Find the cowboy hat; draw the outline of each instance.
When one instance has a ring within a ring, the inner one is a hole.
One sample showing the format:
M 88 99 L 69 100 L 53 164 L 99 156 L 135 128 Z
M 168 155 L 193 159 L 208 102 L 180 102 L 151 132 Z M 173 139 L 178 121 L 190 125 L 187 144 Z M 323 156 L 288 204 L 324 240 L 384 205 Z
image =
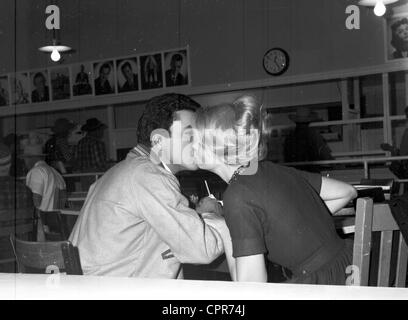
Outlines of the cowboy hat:
M 293 121 L 297 123 L 307 123 L 317 121 L 321 120 L 320 119 L 317 114 L 316 112 L 312 112 L 309 108 L 305 107 L 301 107 L 297 109 L 296 114 L 297 115 L 289 115 L 289 118 Z
M 86 121 L 86 123 L 81 128 L 81 130 L 89 132 L 89 131 L 93 131 L 98 129 L 101 128 L 107 128 L 107 127 L 104 123 L 100 122 L 97 118 L 91 118 Z

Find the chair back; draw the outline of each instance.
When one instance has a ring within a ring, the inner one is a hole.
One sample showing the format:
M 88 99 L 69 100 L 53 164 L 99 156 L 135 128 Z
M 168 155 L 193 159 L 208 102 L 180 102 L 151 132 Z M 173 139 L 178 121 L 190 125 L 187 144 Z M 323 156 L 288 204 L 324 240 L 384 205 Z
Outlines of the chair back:
M 68 240 L 69 234 L 69 229 L 66 220 L 60 212 L 61 211 L 47 211 L 37 210 L 43 226 L 44 230 L 45 240 L 50 241 L 63 241 Z
M 357 269 L 359 273 L 359 282 L 355 283 L 363 286 L 367 286 L 369 282 L 370 270 L 370 264 L 375 263 L 372 258 L 372 232 L 380 232 L 381 234 L 377 281 L 377 286 L 389 286 L 392 281 L 395 287 L 405 287 L 406 283 L 406 279 L 408 256 L 408 246 L 399 230 L 398 226 L 392 215 L 389 205 L 385 203 L 373 204 L 372 198 L 358 198 L 357 202 L 355 224 L 355 233 L 353 255 L 353 264 Z M 397 261 L 395 266 L 391 266 L 391 260 L 393 244 L 393 238 L 395 230 L 399 237 L 398 242 L 394 241 L 394 245 L 397 245 Z M 395 268 L 395 280 L 390 278 L 392 267 Z
M 69 241 L 41 242 L 31 242 L 18 239 L 12 235 L 10 239 L 17 262 L 19 273 L 52 273 L 49 271 L 58 268 L 59 272 L 65 272 L 71 275 L 83 275 L 79 256 L 78 249 L 72 245 Z
M 14 271 L 15 265 L 11 266 L 10 264 L 15 263 L 15 258 L 9 240 L 10 235 L 17 235 L 21 238 L 29 240 L 35 240 L 37 236 L 37 220 L 34 215 L 34 208 L 30 209 L 19 209 L 0 210 L 0 265 L 9 265 Z

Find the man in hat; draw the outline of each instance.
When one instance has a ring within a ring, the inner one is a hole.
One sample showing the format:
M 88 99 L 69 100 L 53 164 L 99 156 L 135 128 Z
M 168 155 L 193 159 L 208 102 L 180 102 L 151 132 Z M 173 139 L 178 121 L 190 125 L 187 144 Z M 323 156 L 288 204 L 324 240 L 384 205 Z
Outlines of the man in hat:
M 106 150 L 104 142 L 102 141 L 104 133 L 104 130 L 108 127 L 96 118 L 91 118 L 87 120 L 85 125 L 83 125 L 81 129 L 87 133 L 87 135 L 79 141 L 77 148 L 77 153 L 76 164 L 78 168 L 81 172 L 95 172 L 104 171 L 108 168 L 108 164 Z
M 46 162 L 58 170 L 62 174 L 66 173 L 71 164 L 72 159 L 73 161 L 74 150 L 73 146 L 68 143 L 68 137 L 71 132 L 76 126 L 73 122 L 65 118 L 60 118 L 55 121 L 54 125 L 51 130 L 55 134 L 45 143 Z
M 305 107 L 298 108 L 295 116 L 292 115 L 288 117 L 296 123 L 296 127 L 294 131 L 286 137 L 284 149 L 285 157 L 285 162 L 295 162 L 327 160 L 332 160 L 333 158 L 329 147 L 322 136 L 313 128 L 308 125 L 312 122 L 319 121 L 319 119 L 316 113 Z M 311 170 L 311 167 L 304 167 L 305 170 Z
M 195 124 L 195 110 L 200 107 L 198 103 L 186 96 L 179 94 L 167 94 L 150 99 L 138 123 L 138 144 L 125 159 L 106 172 L 101 178 L 92 185 L 69 240 L 79 249 L 84 274 L 93 275 L 158 278 L 182 278 L 181 263 L 195 263 L 208 264 L 220 255 L 224 249 L 220 232 L 211 225 L 222 219 L 211 213 L 200 214 L 188 207 L 188 200 L 181 194 L 179 183 L 174 174 L 183 170 L 197 170 L 192 151 L 193 128 Z

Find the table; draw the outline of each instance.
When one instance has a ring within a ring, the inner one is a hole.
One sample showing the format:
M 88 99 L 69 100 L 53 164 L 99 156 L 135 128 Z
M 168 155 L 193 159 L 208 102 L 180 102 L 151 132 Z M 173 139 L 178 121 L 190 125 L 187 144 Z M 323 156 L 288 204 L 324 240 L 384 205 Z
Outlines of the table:
M 353 300 L 374 299 L 408 299 L 408 290 L 403 288 L 384 288 L 345 286 L 331 286 L 273 283 L 243 283 L 219 281 L 169 280 L 113 277 L 78 276 L 59 274 L 54 275 L 48 274 L 12 274 L 2 273 L 0 277 L 0 299 L 108 299 L 177 300 L 181 299 L 190 300 L 208 299 L 213 300 L 261 300 L 284 299 L 349 299 Z

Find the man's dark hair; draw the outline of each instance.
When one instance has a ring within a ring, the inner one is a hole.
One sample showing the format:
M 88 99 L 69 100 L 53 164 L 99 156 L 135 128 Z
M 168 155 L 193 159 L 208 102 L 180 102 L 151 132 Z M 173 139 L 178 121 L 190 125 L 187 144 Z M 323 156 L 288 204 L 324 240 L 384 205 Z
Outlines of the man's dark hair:
M 43 73 L 42 72 L 38 72 L 34 75 L 33 80 L 35 83 L 36 79 L 41 78 L 42 78 L 45 83 L 46 79 Z
M 183 60 L 183 56 L 180 54 L 177 53 L 173 55 L 171 59 L 171 66 L 174 66 L 175 64 L 175 62 L 180 61 L 182 62 Z
M 138 142 L 147 146 L 151 146 L 150 134 L 157 129 L 166 129 L 168 132 L 174 120 L 174 115 L 176 111 L 185 110 L 196 111 L 200 106 L 197 102 L 185 95 L 173 93 L 169 93 L 163 95 L 157 96 L 149 100 L 142 115 L 139 120 L 137 132 Z
M 111 69 L 111 65 L 109 63 L 105 63 L 100 67 L 100 71 L 99 72 L 101 73 L 103 69 L 107 69 L 108 68 L 110 73 Z

